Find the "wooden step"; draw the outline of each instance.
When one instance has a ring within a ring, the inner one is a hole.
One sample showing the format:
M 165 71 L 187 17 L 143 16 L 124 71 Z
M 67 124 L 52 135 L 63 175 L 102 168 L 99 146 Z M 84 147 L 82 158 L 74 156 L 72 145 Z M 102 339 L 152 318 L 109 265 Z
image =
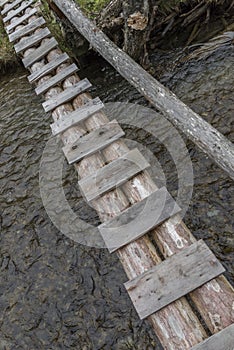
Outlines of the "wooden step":
M 9 3 L 9 0 L 0 0 L 0 7 L 2 7 L 8 3 Z
M 82 121 L 86 120 L 88 118 L 94 114 L 98 112 L 104 108 L 104 104 L 102 102 L 99 98 L 96 98 L 91 100 L 83 106 L 68 114 L 54 123 L 50 125 L 52 130 L 52 135 L 57 135 L 65 131 L 71 127 L 76 125 Z
M 68 88 L 56 96 L 44 102 L 42 105 L 45 111 L 48 112 L 65 103 L 73 99 L 79 95 L 81 93 L 85 91 L 92 86 L 92 85 L 87 78 L 85 78 L 77 83 L 71 87 Z
M 51 34 L 50 30 L 46 27 L 35 33 L 30 36 L 23 39 L 18 43 L 14 45 L 15 50 L 17 54 L 18 54 L 40 43 L 43 39 L 47 38 L 52 35 Z
M 73 74 L 79 70 L 76 64 L 72 64 L 63 69 L 58 73 L 49 79 L 45 82 L 38 86 L 35 90 L 36 94 L 39 95 L 45 93 L 47 90 L 61 82 L 65 79 Z
M 26 21 L 31 17 L 38 12 L 36 8 L 32 8 L 28 13 L 18 18 L 14 19 L 14 22 L 9 25 L 6 27 L 5 28 L 5 29 L 8 34 L 19 25 L 20 25 Z
M 34 1 L 35 0 L 29 0 L 25 3 L 24 3 L 14 11 L 8 15 L 4 18 L 3 17 L 3 22 L 5 23 L 9 21 L 13 18 L 20 14 L 23 11 L 31 5 Z
M 26 57 L 22 59 L 22 61 L 25 67 L 26 68 L 30 67 L 32 64 L 38 61 L 46 56 L 50 51 L 58 46 L 58 44 L 56 40 L 52 37 L 52 38 L 48 40 L 49 41 L 43 44 L 39 47 L 32 53 L 30 54 Z
M 120 138 L 125 134 L 115 119 L 114 121 L 110 122 L 95 130 L 82 137 L 71 145 L 66 145 L 68 146 L 63 147 L 63 151 L 67 159 L 69 164 L 72 164 L 81 160 L 85 157 L 89 156 L 105 148 L 112 143 Z
M 2 16 L 6 14 L 8 12 L 13 9 L 23 1 L 24 0 L 17 0 L 13 2 L 8 4 L 1 12 L 1 14 Z
M 46 23 L 46 22 L 43 17 L 39 17 L 30 23 L 26 25 L 22 28 L 16 31 L 9 35 L 9 41 L 12 42 L 13 42 L 20 39 L 22 37 L 27 35 L 31 33 L 37 29 L 39 28 Z
M 126 283 L 125 286 L 140 318 L 143 319 L 156 312 L 178 299 L 196 289 L 224 272 L 224 268 L 207 246 L 201 239 L 199 241 L 184 249 L 180 252 L 173 255 L 148 271 Z
M 166 188 L 162 187 L 154 192 L 152 194 L 141 201 L 135 204 L 114 218 L 100 225 L 98 228 L 108 249 L 111 253 L 132 242 L 143 236 L 145 234 L 161 224 L 167 219 L 176 214 L 181 210 L 180 208 L 168 192 Z
M 143 156 L 138 149 L 134 149 L 100 169 L 90 176 L 84 178 L 78 182 L 82 193 L 85 198 L 89 202 L 99 197 L 105 193 L 123 184 L 131 178 L 147 168 L 151 166 L 150 165 Z
M 234 323 L 217 333 L 213 335 L 201 343 L 191 348 L 191 350 L 234 350 Z
M 44 76 L 50 73 L 60 66 L 62 64 L 70 60 L 70 58 L 66 53 L 62 53 L 64 54 L 61 54 L 51 61 L 45 65 L 41 68 L 37 70 L 30 75 L 28 77 L 29 82 L 32 83 L 33 83 L 40 79 Z

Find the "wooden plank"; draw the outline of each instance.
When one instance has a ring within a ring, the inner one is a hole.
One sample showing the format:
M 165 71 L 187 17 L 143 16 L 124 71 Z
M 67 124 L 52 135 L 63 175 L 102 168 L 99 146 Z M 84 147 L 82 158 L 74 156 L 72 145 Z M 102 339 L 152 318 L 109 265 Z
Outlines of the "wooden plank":
M 8 34 L 19 25 L 20 25 L 26 21 L 32 16 L 38 12 L 36 8 L 32 8 L 28 13 L 18 18 L 14 19 L 14 22 L 9 25 L 6 27 L 5 28 L 5 29 Z
M 31 33 L 35 30 L 42 26 L 42 25 L 46 23 L 46 22 L 43 17 L 39 17 L 30 23 L 26 25 L 22 28 L 16 31 L 9 35 L 9 41 L 12 42 L 13 42 L 21 38 L 22 37 L 27 35 Z
M 1 15 L 3 15 L 7 13 L 8 12 L 13 9 L 23 1 L 24 0 L 17 0 L 13 2 L 8 4 L 8 6 L 7 6 L 1 11 Z
M 110 253 L 136 240 L 159 225 L 167 219 L 176 214 L 181 210 L 164 186 L 154 192 L 149 196 L 145 198 L 141 201 L 135 204 L 114 218 L 100 225 L 98 228 Z
M 3 22 L 5 23 L 9 21 L 13 18 L 18 15 L 27 8 L 34 2 L 34 0 L 30 0 L 25 3 L 24 3 L 14 11 L 12 11 L 9 15 L 4 18 L 3 17 Z
M 234 324 L 232 324 L 219 332 L 213 335 L 201 343 L 191 348 L 191 350 L 234 350 Z
M 48 40 L 49 41 L 43 44 L 39 47 L 31 54 L 30 54 L 26 57 L 22 59 L 22 61 L 25 67 L 26 68 L 30 67 L 32 64 L 38 61 L 49 53 L 52 49 L 56 48 L 58 44 L 56 40 L 52 37 L 52 38 Z
M 73 86 L 68 88 L 59 94 L 52 98 L 46 101 L 42 104 L 43 107 L 46 112 L 50 111 L 54 109 L 62 104 L 67 102 L 74 98 L 81 93 L 85 91 L 92 86 L 92 85 L 87 78 L 85 78 L 77 83 Z
M 134 149 L 100 169 L 93 174 L 89 176 L 84 178 L 78 182 L 82 193 L 85 198 L 89 202 L 97 198 L 116 187 L 120 186 L 131 178 L 147 168 L 151 166 L 150 165 L 143 156 L 138 149 Z
M 73 112 L 70 113 L 61 118 L 54 123 L 50 125 L 52 130 L 52 135 L 57 135 L 65 131 L 71 127 L 76 125 L 80 122 L 85 120 L 102 109 L 104 108 L 104 104 L 102 102 L 99 98 L 96 98 L 91 100 L 82 107 L 79 108 Z
M 63 151 L 67 159 L 69 164 L 72 164 L 81 160 L 85 157 L 89 156 L 103 149 L 112 143 L 120 138 L 125 134 L 115 119 L 112 122 L 108 123 L 97 129 L 82 137 L 71 145 L 66 145 L 68 146 L 63 147 Z
M 0 7 L 2 7 L 8 3 L 10 1 L 8 0 L 0 0 Z
M 77 66 L 73 63 L 59 72 L 59 73 L 52 77 L 42 84 L 38 86 L 35 90 L 36 94 L 39 95 L 46 92 L 47 90 L 61 82 L 68 77 L 79 70 Z
M 62 64 L 71 59 L 70 58 L 66 53 L 62 53 L 64 54 L 61 54 L 51 61 L 45 65 L 41 68 L 37 70 L 30 75 L 28 77 L 29 82 L 32 83 L 33 83 L 40 79 L 44 76 L 50 73 L 60 66 Z
M 171 256 L 158 265 L 132 280 L 124 284 L 140 318 L 143 319 L 156 312 L 178 299 L 196 289 L 212 279 L 222 274 L 225 270 L 221 264 L 203 241 L 199 239 L 199 241 L 184 249 L 180 252 Z
M 15 50 L 17 54 L 21 53 L 21 52 L 38 44 L 44 39 L 50 36 L 51 36 L 51 34 L 50 30 L 46 27 L 35 33 L 30 36 L 23 39 L 18 43 L 14 45 Z

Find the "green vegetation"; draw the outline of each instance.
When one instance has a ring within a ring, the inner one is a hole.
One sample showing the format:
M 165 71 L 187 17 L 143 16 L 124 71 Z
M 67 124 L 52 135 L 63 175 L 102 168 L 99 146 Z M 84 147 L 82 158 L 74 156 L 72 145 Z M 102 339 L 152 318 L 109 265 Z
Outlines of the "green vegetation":
M 17 62 L 17 58 L 14 52 L 13 46 L 9 41 L 5 31 L 3 25 L 2 21 L 0 19 L 0 71 L 3 72 L 10 66 L 8 65 L 15 65 Z
M 103 8 L 111 1 L 109 0 L 76 0 L 80 7 L 87 13 L 91 15 L 94 15 L 100 12 L 102 8 Z

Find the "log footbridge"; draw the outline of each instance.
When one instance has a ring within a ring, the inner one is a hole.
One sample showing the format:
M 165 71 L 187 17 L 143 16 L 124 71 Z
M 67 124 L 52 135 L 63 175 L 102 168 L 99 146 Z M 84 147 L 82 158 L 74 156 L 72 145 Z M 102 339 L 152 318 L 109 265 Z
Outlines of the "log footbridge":
M 234 350 L 234 290 L 223 275 L 224 269 L 210 250 L 202 240 L 197 241 L 179 217 L 179 208 L 165 187 L 158 189 L 147 171 L 149 164 L 138 149 L 129 150 L 122 139 L 124 133 L 117 121 L 110 121 L 103 110 L 103 104 L 99 98 L 93 99 L 87 91 L 92 85 L 87 79 L 80 80 L 77 74 L 78 68 L 71 60 L 68 55 L 60 50 L 57 42 L 52 36 L 40 12 L 39 5 L 32 0 L 17 0 L 13 1 L 1 0 L 3 21 L 10 41 L 14 43 L 15 50 L 22 58 L 23 64 L 30 71 L 29 82 L 36 85 L 35 93 L 44 95 L 45 101 L 43 105 L 46 112 L 51 112 L 53 120 L 51 127 L 53 135 L 60 135 L 64 145 L 63 151 L 69 163 L 74 165 L 79 175 L 79 184 L 83 195 L 98 212 L 102 223 L 99 230 L 110 252 L 116 251 L 129 279 L 125 286 L 140 318 L 150 322 L 164 349 L 177 350 L 191 349 L 196 350 Z M 199 117 L 141 68 L 119 49 L 114 47 L 119 56 L 113 57 L 113 44 L 85 17 L 77 6 L 69 0 L 54 0 L 58 7 L 91 43 L 96 49 L 102 41 L 105 45 L 101 50 L 104 57 L 109 60 L 119 61 L 116 68 L 123 74 L 130 61 L 138 71 L 138 80 L 129 73 L 128 80 L 169 118 L 174 114 L 174 123 L 202 148 L 205 148 L 205 131 L 211 138 L 206 152 L 226 171 L 233 177 L 233 153 L 227 140 Z M 187 125 L 184 124 L 183 116 L 187 116 Z M 161 214 L 156 216 L 160 208 Z

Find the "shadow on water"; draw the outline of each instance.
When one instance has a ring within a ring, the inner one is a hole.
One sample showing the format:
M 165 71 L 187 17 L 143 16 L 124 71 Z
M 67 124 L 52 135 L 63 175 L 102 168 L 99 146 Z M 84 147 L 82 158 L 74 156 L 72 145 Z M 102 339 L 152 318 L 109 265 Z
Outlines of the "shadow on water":
M 1 107 L 0 111 L 1 137 L 0 168 L 1 204 L 0 268 L 1 272 L 0 299 L 0 349 L 49 349 L 112 349 L 116 350 L 137 349 L 161 349 L 153 333 L 146 323 L 139 320 L 124 289 L 123 284 L 127 279 L 115 254 L 111 255 L 105 250 L 100 250 L 79 245 L 68 239 L 57 230 L 50 221 L 43 207 L 40 196 L 38 174 L 41 155 L 50 134 L 50 117 L 44 113 L 40 105 L 40 98 L 36 97 L 31 87 L 26 80 L 25 71 L 20 70 L 15 74 L 1 78 L 0 91 Z M 227 269 L 226 275 L 230 282 L 234 282 L 233 258 L 234 248 L 234 241 L 232 233 L 232 182 L 227 176 L 189 141 L 185 140 L 193 163 L 195 182 L 193 197 L 185 219 L 186 223 L 197 238 L 203 238 Z M 233 55 L 230 51 L 218 52 L 205 61 L 184 64 L 175 71 L 168 71 L 161 74 L 160 80 L 170 88 L 186 103 L 231 140 L 233 136 L 231 126 L 233 111 L 233 88 L 234 84 Z M 125 101 L 147 105 L 146 101 L 125 81 L 111 68 L 98 59 L 96 65 L 80 73 L 92 80 L 94 87 L 92 93 L 107 102 Z M 163 168 L 169 189 L 173 194 L 176 190 L 177 182 L 176 172 L 171 171 L 171 160 L 165 149 L 143 130 L 124 126 L 127 137 L 142 143 L 154 153 Z M 81 217 L 94 224 L 98 224 L 98 219 L 92 210 L 84 205 L 77 186 L 77 177 L 73 168 L 64 164 L 64 188 L 68 200 L 74 210 L 80 212 Z M 155 62 L 163 64 L 163 57 L 155 57 Z

